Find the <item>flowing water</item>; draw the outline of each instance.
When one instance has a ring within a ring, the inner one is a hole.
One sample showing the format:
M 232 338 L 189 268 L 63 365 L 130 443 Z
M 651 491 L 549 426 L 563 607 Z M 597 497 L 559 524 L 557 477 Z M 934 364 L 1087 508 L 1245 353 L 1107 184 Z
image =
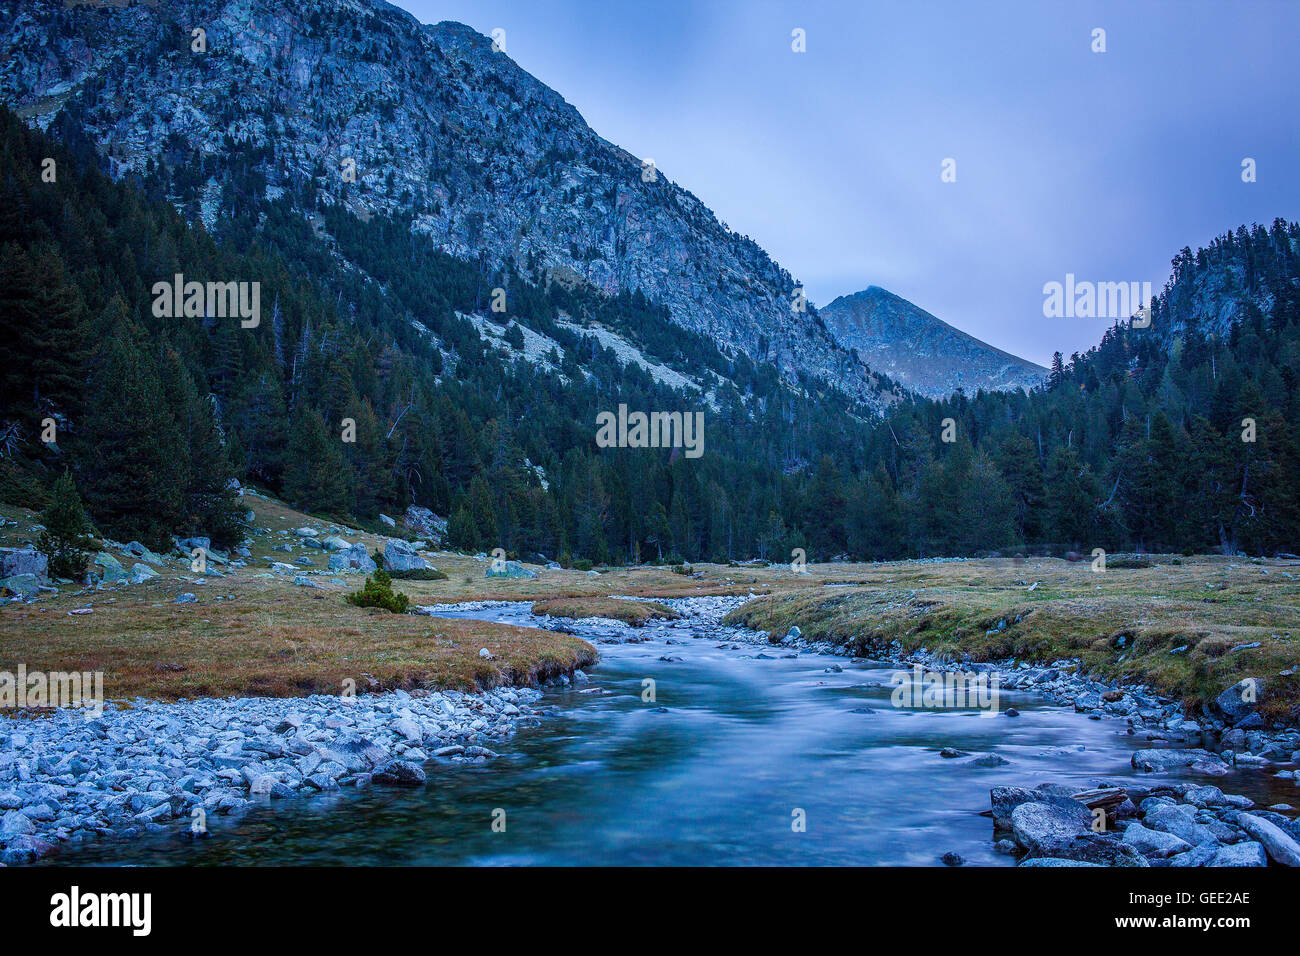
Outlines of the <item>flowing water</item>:
M 564 626 L 595 643 L 602 657 L 585 682 L 546 691 L 543 720 L 492 746 L 502 757 L 481 765 L 430 763 L 428 787 L 418 790 L 352 790 L 265 805 L 236 820 L 209 817 L 212 838 L 196 844 L 173 832 L 69 848 L 50 861 L 63 864 L 500 865 L 524 864 L 705 865 L 717 864 L 934 865 L 950 850 L 977 865 L 1011 865 L 1014 860 L 993 850 L 991 821 L 985 816 L 991 786 L 1069 783 L 1084 788 L 1099 778 L 1157 780 L 1130 768 L 1131 751 L 1152 745 L 1114 719 L 1095 721 L 1029 693 L 1002 691 L 999 704 L 1019 710 L 1020 717 L 983 717 L 977 709 L 895 708 L 891 703 L 893 668 L 805 651 L 792 658 L 789 650 L 741 640 L 746 634 L 718 624 L 721 600 L 675 602 L 689 616 L 636 629 L 606 621 L 569 621 Z M 1205 781 L 1269 804 L 1287 797 L 1265 773 L 1247 772 Z M 560 623 L 531 617 L 527 603 L 437 613 L 544 627 Z M 994 752 L 1009 762 L 997 767 L 966 766 L 970 758 Z M 647 678 L 654 681 L 655 701 L 643 701 Z M 965 751 L 970 757 L 942 758 L 944 747 Z

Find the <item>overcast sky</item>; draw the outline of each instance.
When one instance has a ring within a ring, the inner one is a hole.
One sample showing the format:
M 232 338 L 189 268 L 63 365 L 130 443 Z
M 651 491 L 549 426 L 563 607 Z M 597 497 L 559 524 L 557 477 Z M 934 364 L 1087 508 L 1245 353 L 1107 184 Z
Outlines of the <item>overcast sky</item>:
M 1300 50 L 1300 0 L 1053 2 L 767 2 L 751 0 L 397 0 L 424 23 L 456 19 L 484 33 L 505 29 L 507 55 L 574 104 L 597 133 L 637 155 L 654 159 L 661 173 L 694 193 L 732 228 L 753 238 L 805 285 L 815 304 L 877 284 L 999 347 L 1046 365 L 1056 348 L 1068 355 L 1094 345 L 1111 319 L 1043 318 L 1043 285 L 1072 273 L 1080 280 L 1165 283 L 1173 255 L 1244 223 L 1300 218 Z M 1256 160 L 1257 182 L 1242 182 L 1242 161 Z M 805 30 L 806 53 L 791 51 L 793 29 Z M 941 164 L 955 159 L 956 182 L 941 182 Z M 1096 28 L 1105 29 L 1106 53 L 1091 51 Z

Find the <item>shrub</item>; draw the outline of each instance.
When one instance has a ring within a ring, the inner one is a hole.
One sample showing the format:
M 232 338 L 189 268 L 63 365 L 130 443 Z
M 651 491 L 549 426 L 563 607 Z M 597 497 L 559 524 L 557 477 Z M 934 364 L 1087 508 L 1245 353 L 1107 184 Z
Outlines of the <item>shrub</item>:
M 408 570 L 387 572 L 392 579 L 409 580 L 446 580 L 448 575 L 435 568 L 418 568 Z
M 572 562 L 573 569 L 584 572 L 593 570 L 593 562 L 589 559 L 584 558 Z
M 347 598 L 348 602 L 358 607 L 378 607 L 394 613 L 407 613 L 409 601 L 407 594 L 392 591 L 390 574 L 379 568 L 372 577 L 367 577 L 362 591 L 349 594 Z

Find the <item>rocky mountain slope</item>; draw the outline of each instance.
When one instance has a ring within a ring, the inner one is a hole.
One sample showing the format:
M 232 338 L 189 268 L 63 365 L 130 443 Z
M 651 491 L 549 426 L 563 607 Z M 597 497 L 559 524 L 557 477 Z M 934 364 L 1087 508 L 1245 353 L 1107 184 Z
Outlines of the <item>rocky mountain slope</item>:
M 606 293 L 637 290 L 670 308 L 673 322 L 707 336 L 726 352 L 773 363 L 793 382 L 803 373 L 879 410 L 893 400 L 867 368 L 834 340 L 814 311 L 791 308 L 798 282 L 751 240 L 725 227 L 700 200 L 631 154 L 600 138 L 561 96 L 518 67 L 493 41 L 456 22 L 423 25 L 406 12 L 376 0 L 203 0 L 125 5 L 10 0 L 0 5 L 0 96 L 31 122 L 47 130 L 65 116 L 87 132 L 118 174 L 165 170 L 171 199 L 212 227 L 221 213 L 286 197 L 305 215 L 339 204 L 364 218 L 377 214 L 410 216 L 412 229 L 434 238 L 445 251 L 492 268 L 512 263 L 526 277 L 583 284 Z M 242 188 L 252 170 L 262 188 Z
M 996 390 L 1030 389 L 1043 383 L 1048 371 L 1033 363 L 1001 351 L 949 325 L 909 301 L 873 285 L 860 293 L 839 297 L 819 311 L 822 318 L 841 345 L 853 349 L 872 368 L 925 397 L 942 398 L 960 388 L 970 395 L 979 389 Z

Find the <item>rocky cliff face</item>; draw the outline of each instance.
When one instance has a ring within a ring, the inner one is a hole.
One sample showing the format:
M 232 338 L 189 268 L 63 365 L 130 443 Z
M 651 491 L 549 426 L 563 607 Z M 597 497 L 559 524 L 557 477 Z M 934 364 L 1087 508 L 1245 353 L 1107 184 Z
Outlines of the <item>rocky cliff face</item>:
M 0 96 L 32 122 L 47 128 L 63 113 L 87 131 L 118 173 L 141 173 L 158 163 L 173 171 L 174 201 L 212 225 L 225 204 L 289 197 L 306 216 L 321 205 L 342 204 L 363 217 L 379 212 L 411 217 L 412 229 L 434 236 L 447 252 L 495 266 L 510 262 L 530 277 L 580 282 L 608 293 L 637 289 L 670 308 L 674 322 L 710 337 L 725 351 L 774 362 L 792 381 L 800 371 L 878 410 L 890 401 L 866 367 L 835 341 L 814 311 L 801 313 L 790 307 L 797 282 L 754 242 L 727 229 L 696 197 L 596 134 L 561 96 L 521 69 L 487 38 L 458 23 L 421 24 L 407 13 L 376 0 L 201 0 L 118 3 L 8 0 L 0 8 Z M 264 195 L 231 194 L 228 172 L 234 166 L 264 178 Z
M 995 348 L 951 326 L 913 304 L 881 288 L 872 286 L 861 292 L 838 298 L 821 310 L 821 317 L 841 344 L 856 351 L 869 366 L 923 396 L 941 399 L 960 388 L 971 396 L 979 389 L 994 390 L 1030 389 L 1043 383 L 1048 370 Z

